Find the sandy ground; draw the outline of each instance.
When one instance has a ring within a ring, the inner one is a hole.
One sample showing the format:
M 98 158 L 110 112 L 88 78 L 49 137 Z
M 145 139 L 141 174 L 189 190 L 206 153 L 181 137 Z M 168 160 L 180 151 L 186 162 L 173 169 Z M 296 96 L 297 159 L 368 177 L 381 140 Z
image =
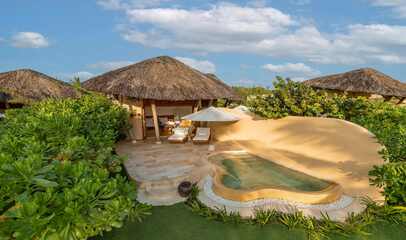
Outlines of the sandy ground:
M 365 129 L 357 125 L 341 120 L 336 119 L 303 117 L 288 117 L 276 120 L 263 120 L 254 116 L 250 116 L 237 110 L 228 110 L 240 116 L 242 120 L 233 124 L 217 126 L 212 126 L 218 145 L 232 142 L 240 145 L 243 149 L 287 167 L 300 171 L 319 178 L 335 182 L 342 186 L 345 194 L 352 196 L 368 196 L 375 200 L 383 200 L 378 188 L 369 185 L 368 171 L 375 165 L 383 164 L 383 160 L 378 153 L 381 145 L 377 143 L 376 138 Z

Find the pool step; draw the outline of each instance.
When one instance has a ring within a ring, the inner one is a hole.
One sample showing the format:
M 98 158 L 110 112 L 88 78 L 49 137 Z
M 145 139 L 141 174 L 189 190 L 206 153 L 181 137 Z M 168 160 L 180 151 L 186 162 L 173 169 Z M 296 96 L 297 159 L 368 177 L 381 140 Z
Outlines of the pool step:
M 181 197 L 176 193 L 171 192 L 161 193 L 158 195 L 153 195 L 149 194 L 142 190 L 137 191 L 137 199 L 139 202 L 148 204 L 154 206 L 168 206 L 184 201 L 185 199 Z
M 211 169 L 212 168 L 208 165 L 200 168 L 196 168 L 188 173 L 180 176 L 163 178 L 163 179 L 152 181 L 146 181 L 139 183 L 138 189 L 138 193 L 137 197 L 138 201 L 146 203 L 153 205 L 171 205 L 185 200 L 185 198 L 180 197 L 177 189 L 179 184 L 183 181 L 189 181 L 193 183 L 198 181 L 205 176 L 210 173 Z

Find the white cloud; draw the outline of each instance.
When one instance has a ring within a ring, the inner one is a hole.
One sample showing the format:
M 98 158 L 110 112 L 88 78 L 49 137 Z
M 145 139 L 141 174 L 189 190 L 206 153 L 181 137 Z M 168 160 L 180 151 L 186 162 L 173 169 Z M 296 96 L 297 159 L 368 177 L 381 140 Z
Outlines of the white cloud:
M 374 6 L 383 7 L 387 7 L 392 9 L 395 14 L 397 14 L 398 17 L 402 18 L 406 18 L 406 1 L 404 0 L 370 0 Z
M 315 77 L 321 75 L 321 72 L 303 63 L 287 63 L 285 64 L 276 65 L 274 64 L 267 64 L 263 66 L 263 68 L 269 71 L 277 74 L 286 75 L 286 77 L 289 77 L 294 80 L 303 80 L 307 78 L 310 78 Z
M 41 34 L 36 32 L 18 32 L 12 36 L 11 41 L 12 46 L 16 47 L 17 48 L 39 48 L 48 47 L 49 43 L 47 39 Z
M 238 80 L 235 84 L 237 85 L 246 86 L 253 86 L 257 83 L 254 80 L 250 79 L 242 79 Z
M 157 6 L 161 5 L 163 3 L 172 1 L 174 0 L 97 0 L 97 4 L 107 10 L 123 10 L 131 8 L 145 8 Z
M 77 71 L 79 72 L 69 73 L 64 73 L 54 74 L 56 75 L 58 79 L 69 82 L 73 80 L 73 79 L 78 77 L 82 82 L 86 80 L 95 76 L 96 75 L 92 73 L 87 71 Z
M 350 38 L 365 42 L 369 44 L 379 44 L 381 43 L 387 45 L 400 45 L 398 46 L 406 45 L 406 38 L 403 36 L 406 36 L 406 26 L 393 25 L 377 24 L 365 25 L 359 24 L 349 26 L 350 34 Z
M 118 31 L 125 40 L 150 47 L 169 49 L 183 49 L 195 52 L 227 52 L 260 54 L 285 59 L 296 59 L 296 61 L 303 61 L 324 64 L 344 64 L 387 63 L 398 64 L 404 62 L 406 54 L 406 26 L 396 25 L 374 24 L 367 25 L 359 24 L 349 25 L 342 32 L 325 33 L 320 31 L 315 25 L 298 21 L 290 15 L 271 7 L 256 7 L 252 5 L 242 6 L 229 3 L 218 3 L 206 9 L 166 8 L 152 8 L 144 9 L 129 7 L 124 10 L 128 20 L 128 24 L 123 24 L 118 27 Z M 308 1 L 299 1 L 302 5 Z
M 78 77 L 81 79 L 79 80 L 84 80 L 88 79 L 95 76 L 94 75 L 94 74 L 90 72 L 82 71 L 78 72 L 73 74 L 74 77 Z
M 214 6 L 208 10 L 191 10 L 168 8 L 144 9 L 135 9 L 127 11 L 127 15 L 132 23 L 145 23 L 154 25 L 164 30 L 167 30 L 178 36 L 186 37 L 190 39 L 193 33 L 198 33 L 200 37 L 204 34 L 217 34 L 220 36 L 207 36 L 206 38 L 212 41 L 220 40 L 222 36 L 229 36 L 233 35 L 236 38 L 243 38 L 240 40 L 249 40 L 249 37 L 253 35 L 274 34 L 279 33 L 283 28 L 295 24 L 291 17 L 273 8 L 261 8 L 241 7 L 233 4 L 224 3 Z
M 128 61 L 110 61 L 108 62 L 100 62 L 92 64 L 89 65 L 90 68 L 97 69 L 105 71 L 109 71 L 123 67 L 127 66 L 133 63 L 134 62 Z
M 70 77 L 70 79 L 72 79 L 76 77 L 77 77 L 82 81 L 86 80 L 95 76 L 93 73 L 85 71 L 78 71 L 80 72 L 73 73 Z
M 406 62 L 406 58 L 398 56 L 399 55 L 388 55 L 382 54 L 380 55 L 375 55 L 371 56 L 371 57 L 376 59 L 383 63 L 390 64 L 405 64 Z
M 193 68 L 194 68 L 204 73 L 214 73 L 216 72 L 216 68 L 215 64 L 209 61 L 205 60 L 197 60 L 192 58 L 182 57 L 174 57 L 178 60 Z

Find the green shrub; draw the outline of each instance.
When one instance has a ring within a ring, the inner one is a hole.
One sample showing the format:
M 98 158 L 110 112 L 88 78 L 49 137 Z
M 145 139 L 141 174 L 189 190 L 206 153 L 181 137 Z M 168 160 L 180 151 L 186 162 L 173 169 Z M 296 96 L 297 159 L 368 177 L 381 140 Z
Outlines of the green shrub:
M 271 93 L 272 91 L 271 89 L 262 87 L 246 87 L 236 86 L 232 89 L 241 97 L 241 101 L 243 102 L 247 101 L 247 99 L 248 97 L 253 95 L 255 96 L 267 94 Z
M 376 166 L 368 173 L 371 177 L 371 183 L 376 186 L 384 188 L 383 193 L 385 196 L 387 203 L 391 204 L 396 205 L 400 204 L 405 205 L 406 201 L 406 162 L 398 162 L 396 163 L 388 163 L 381 166 Z
M 252 220 L 253 223 L 258 224 L 261 226 L 263 226 L 272 222 L 277 222 L 281 214 L 274 209 L 264 209 L 260 208 L 254 210 L 254 217 Z
M 300 83 L 278 77 L 274 83 L 275 89 L 265 94 L 253 95 L 248 96 L 245 104 L 255 113 L 268 118 L 279 118 L 292 115 L 293 116 L 325 116 L 343 118 L 344 116 L 336 100 L 337 96 L 331 98 L 327 96 L 327 93 L 316 91 L 309 87 Z
M 365 127 L 375 134 L 378 140 L 384 147 L 380 152 L 380 153 L 387 163 L 380 166 L 375 166 L 369 173 L 373 185 L 383 188 L 383 193 L 388 204 L 395 205 L 406 205 L 406 108 L 402 107 L 398 107 L 388 103 L 376 102 L 370 104 L 369 111 L 351 118 L 352 121 Z
M 114 143 L 120 136 L 120 132 L 127 128 L 127 112 L 104 98 L 95 96 L 86 96 L 75 100 L 51 100 L 21 109 L 8 111 L 0 127 L 0 216 L 0 238 L 11 239 L 84 239 L 121 226 L 124 220 L 129 216 L 137 218 L 145 214 L 148 208 L 135 203 L 135 186 L 120 174 L 122 159 L 113 154 Z

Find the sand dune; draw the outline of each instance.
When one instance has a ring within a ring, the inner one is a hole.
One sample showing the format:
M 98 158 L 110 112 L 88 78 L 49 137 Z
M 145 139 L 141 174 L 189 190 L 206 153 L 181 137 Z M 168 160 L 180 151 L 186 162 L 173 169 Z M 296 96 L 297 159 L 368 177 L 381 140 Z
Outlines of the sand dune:
M 368 196 L 375 200 L 382 200 L 380 189 L 369 185 L 368 171 L 375 165 L 383 164 L 383 160 L 378 152 L 381 147 L 374 136 L 362 127 L 346 121 L 336 119 L 303 117 L 288 117 L 276 120 L 262 120 L 252 115 L 248 115 L 238 110 L 229 110 L 243 118 L 238 122 L 230 125 L 214 126 L 214 132 L 219 144 L 234 142 L 246 150 L 285 166 L 317 177 L 338 183 L 343 187 L 345 194 L 352 196 Z

